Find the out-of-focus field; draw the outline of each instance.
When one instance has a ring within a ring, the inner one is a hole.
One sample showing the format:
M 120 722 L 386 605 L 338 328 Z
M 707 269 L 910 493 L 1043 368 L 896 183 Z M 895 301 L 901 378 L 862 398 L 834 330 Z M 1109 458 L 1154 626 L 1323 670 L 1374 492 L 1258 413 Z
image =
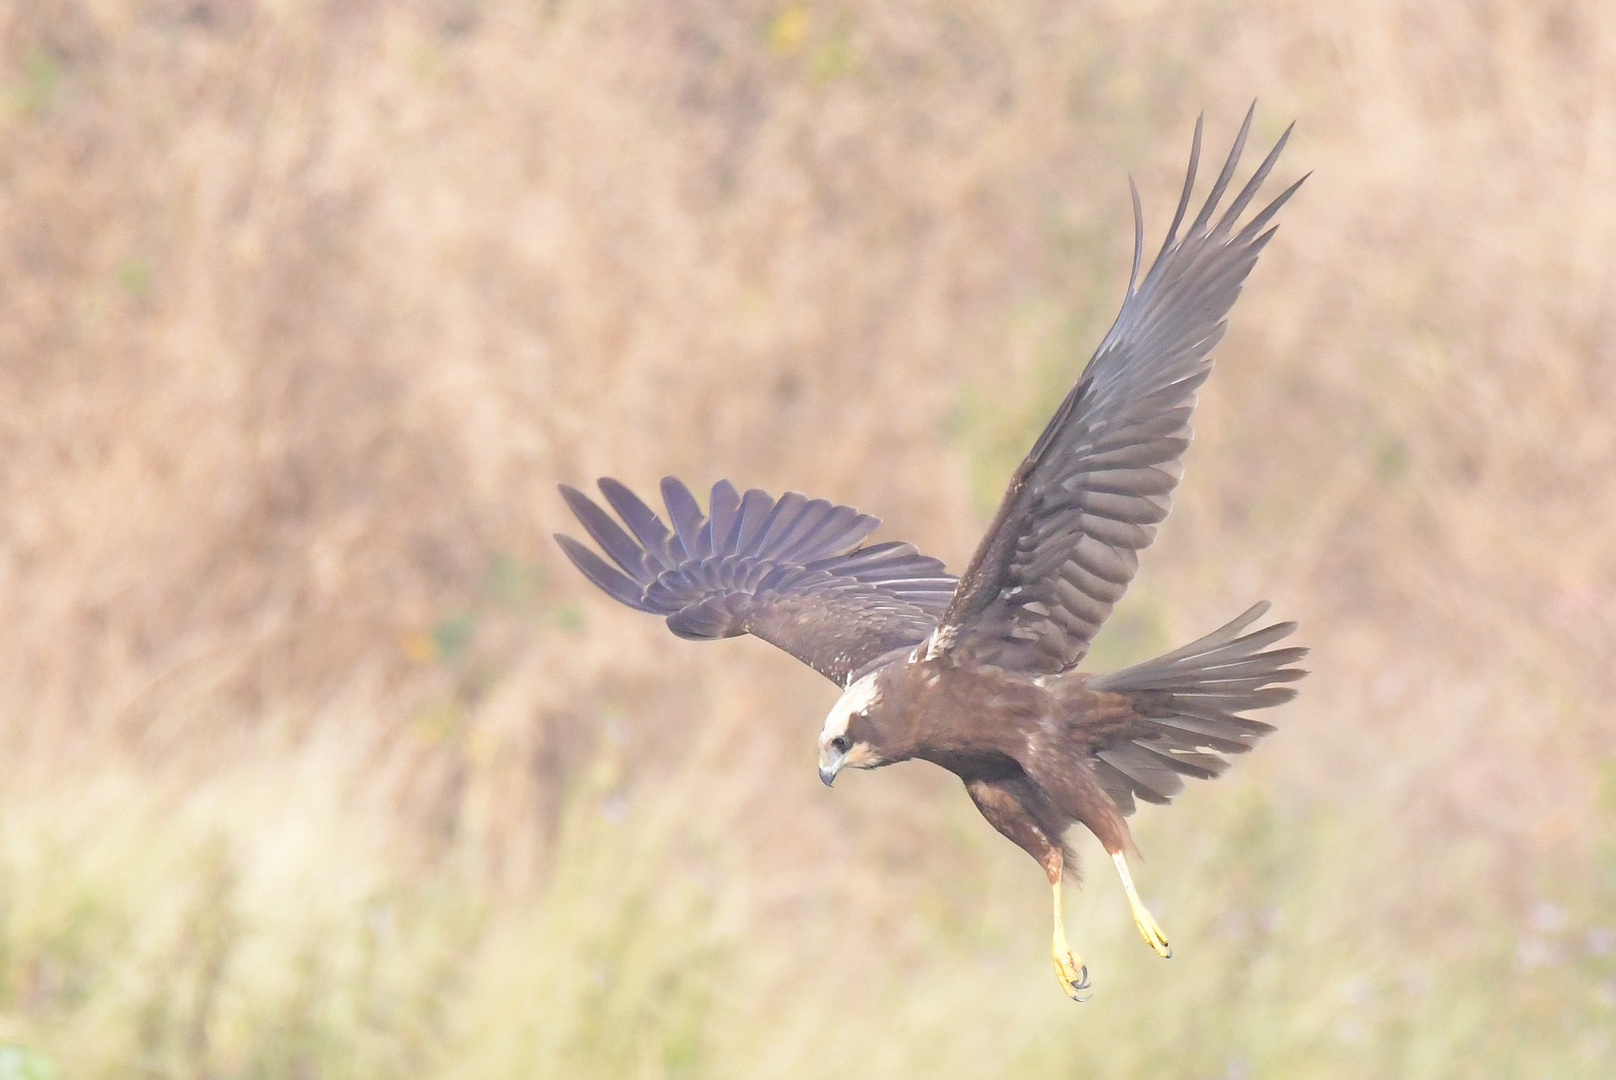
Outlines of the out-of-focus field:
M 1595 1078 L 1616 1072 L 1616 5 L 1488 2 L 953 4 L 12 0 L 0 16 L 0 1077 L 1114 1078 Z M 665 472 L 849 500 L 961 569 L 1011 468 L 1110 322 L 1128 275 L 1130 171 L 1144 194 L 1149 246 L 1170 217 L 1196 112 L 1220 155 L 1253 96 L 1263 145 L 1299 120 L 1276 181 L 1314 170 L 1233 314 L 1175 513 L 1095 654 L 1108 667 L 1199 635 L 1263 596 L 1300 622 L 1314 672 L 1270 739 L 1225 778 L 1137 816 L 1141 887 L 1176 945 L 1166 964 L 1139 942 L 1111 872 L 1099 858 L 1068 919 L 1098 988 L 1089 1005 L 1067 1003 L 1049 971 L 1047 894 L 1040 869 L 983 823 L 950 776 L 918 764 L 819 785 L 812 741 L 835 688 L 756 640 L 691 645 L 591 590 L 549 540 L 570 524 L 553 485 L 612 474 L 645 491 Z

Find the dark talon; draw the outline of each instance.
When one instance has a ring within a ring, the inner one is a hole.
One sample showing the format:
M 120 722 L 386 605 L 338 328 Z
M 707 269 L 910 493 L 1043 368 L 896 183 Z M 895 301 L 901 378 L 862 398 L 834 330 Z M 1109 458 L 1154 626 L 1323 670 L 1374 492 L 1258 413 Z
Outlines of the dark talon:
M 1089 1000 L 1089 996 L 1085 996 L 1083 992 L 1092 989 L 1089 981 L 1087 964 L 1083 964 L 1078 971 L 1075 978 L 1069 981 L 1063 978 L 1063 986 L 1071 1000 L 1081 1003 Z

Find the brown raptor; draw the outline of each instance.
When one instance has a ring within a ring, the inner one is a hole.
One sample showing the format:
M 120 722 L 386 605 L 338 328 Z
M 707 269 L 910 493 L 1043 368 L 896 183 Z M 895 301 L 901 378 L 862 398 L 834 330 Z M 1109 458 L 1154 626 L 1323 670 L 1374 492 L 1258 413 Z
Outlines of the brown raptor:
M 1244 715 L 1291 699 L 1304 648 L 1273 646 L 1296 628 L 1291 622 L 1250 629 L 1268 608 L 1263 602 L 1199 641 L 1121 671 L 1097 675 L 1076 671 L 1098 629 L 1127 588 L 1180 479 L 1197 387 L 1209 376 L 1228 313 L 1274 229 L 1269 223 L 1300 185 L 1300 179 L 1241 224 L 1287 140 L 1288 130 L 1220 214 L 1253 120 L 1250 112 L 1202 207 L 1182 232 L 1196 178 L 1203 128 L 1198 120 L 1184 189 L 1162 247 L 1142 279 L 1143 223 L 1136 189 L 1134 267 L 1121 314 L 1011 480 L 996 516 L 961 579 L 905 543 L 863 544 L 879 520 L 847 507 L 789 492 L 780 498 L 718 482 L 705 515 L 686 486 L 671 477 L 661 483 L 670 525 L 616 480 L 600 480 L 600 491 L 623 525 L 581 493 L 562 485 L 567 504 L 615 566 L 570 537 L 556 538 L 579 570 L 619 602 L 661 616 L 678 636 L 707 639 L 751 633 L 789 652 L 843 687 L 819 738 L 819 770 L 827 786 L 843 768 L 873 768 L 909 759 L 930 761 L 959 775 L 983 817 L 1045 867 L 1055 899 L 1053 957 L 1061 987 L 1075 999 L 1088 987 L 1086 967 L 1067 945 L 1061 910 L 1061 881 L 1073 856 L 1063 839 L 1073 824 L 1085 825 L 1112 855 L 1140 931 L 1157 953 L 1171 955 L 1167 939 L 1134 890 L 1126 856 L 1137 851 L 1126 821 L 1137 799 L 1165 804 L 1183 788 L 1183 777 L 1214 778 L 1273 727 Z

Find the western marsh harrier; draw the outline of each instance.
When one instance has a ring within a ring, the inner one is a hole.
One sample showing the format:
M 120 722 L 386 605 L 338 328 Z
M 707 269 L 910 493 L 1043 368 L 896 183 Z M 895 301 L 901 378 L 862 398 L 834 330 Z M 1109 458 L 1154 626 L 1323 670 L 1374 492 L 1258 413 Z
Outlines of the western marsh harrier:
M 1195 180 L 1203 130 L 1198 120 L 1186 181 L 1165 242 L 1141 281 L 1142 215 L 1134 188 L 1135 256 L 1122 312 L 1013 477 L 996 516 L 961 579 L 905 542 L 863 545 L 879 519 L 824 501 L 715 484 L 705 516 L 686 485 L 670 477 L 661 483 L 669 525 L 618 481 L 602 479 L 598 487 L 622 525 L 580 492 L 563 485 L 566 503 L 612 563 L 570 537 L 556 537 L 578 570 L 619 602 L 662 617 L 681 638 L 708 639 L 752 633 L 798 658 L 843 688 L 819 736 L 819 772 L 828 786 L 843 768 L 868 769 L 910 759 L 928 760 L 958 775 L 985 819 L 1044 866 L 1054 895 L 1053 959 L 1062 990 L 1081 1001 L 1088 969 L 1066 944 L 1060 882 L 1073 855 L 1064 838 L 1076 822 L 1086 826 L 1111 854 L 1141 934 L 1162 957 L 1171 955 L 1167 939 L 1134 890 L 1125 856 L 1137 852 L 1126 821 L 1137 800 L 1164 804 L 1183 789 L 1183 777 L 1215 778 L 1273 727 L 1244 715 L 1291 699 L 1305 649 L 1272 647 L 1296 628 L 1291 622 L 1250 629 L 1268 609 L 1264 602 L 1190 645 L 1120 671 L 1098 675 L 1075 670 L 1136 571 L 1139 552 L 1151 543 L 1181 475 L 1196 390 L 1209 375 L 1227 315 L 1274 229 L 1269 223 L 1302 183 L 1299 179 L 1243 224 L 1239 222 L 1283 150 L 1289 129 L 1220 215 L 1253 119 L 1250 112 L 1202 208 L 1181 234 Z

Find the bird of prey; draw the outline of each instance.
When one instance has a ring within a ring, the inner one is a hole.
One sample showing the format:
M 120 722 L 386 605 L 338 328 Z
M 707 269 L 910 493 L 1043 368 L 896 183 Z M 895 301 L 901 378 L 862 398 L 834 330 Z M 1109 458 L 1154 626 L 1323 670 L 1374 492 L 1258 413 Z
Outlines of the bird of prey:
M 1203 126 L 1196 124 L 1186 181 L 1164 243 L 1142 280 L 1143 220 L 1137 188 L 1133 188 L 1135 247 L 1132 274 L 1119 317 L 1009 483 L 1000 508 L 961 578 L 904 542 L 863 544 L 880 521 L 849 507 L 791 492 L 777 499 L 755 488 L 741 495 L 728 480 L 714 484 L 705 516 L 687 486 L 670 476 L 661 483 L 669 524 L 615 479 L 599 480 L 601 494 L 623 523 L 571 486 L 560 487 L 566 503 L 614 566 L 569 536 L 556 539 L 586 578 L 623 604 L 659 616 L 680 637 L 705 640 L 750 633 L 793 655 L 842 687 L 817 741 L 820 777 L 829 786 L 843 768 L 869 769 L 911 759 L 930 761 L 958 775 L 984 818 L 1042 864 L 1055 901 L 1052 958 L 1061 988 L 1078 1001 L 1089 987 L 1087 967 L 1067 945 L 1060 884 L 1075 857 L 1065 838 L 1075 823 L 1089 828 L 1113 859 L 1139 931 L 1162 957 L 1172 955 L 1167 938 L 1134 889 L 1126 856 L 1138 853 L 1126 821 L 1138 800 L 1164 805 L 1184 788 L 1183 777 L 1215 778 L 1273 727 L 1244 714 L 1292 699 L 1303 648 L 1273 646 L 1296 628 L 1289 621 L 1252 629 L 1269 607 L 1261 602 L 1200 640 L 1120 671 L 1094 675 L 1076 669 L 1132 578 L 1180 479 L 1197 387 L 1209 376 L 1230 308 L 1275 229 L 1269 224 L 1306 176 L 1240 223 L 1287 142 L 1289 128 L 1220 215 L 1253 119 L 1250 111 L 1201 209 L 1181 233 L 1195 183 Z

